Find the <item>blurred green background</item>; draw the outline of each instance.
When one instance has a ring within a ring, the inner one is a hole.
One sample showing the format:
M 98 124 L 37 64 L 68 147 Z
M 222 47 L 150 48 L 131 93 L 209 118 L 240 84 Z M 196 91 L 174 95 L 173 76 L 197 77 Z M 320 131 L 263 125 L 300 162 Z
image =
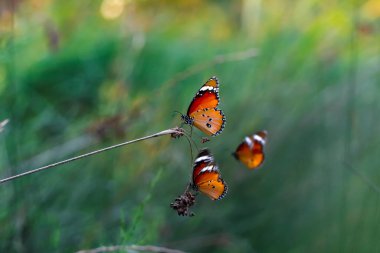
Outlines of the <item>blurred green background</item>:
M 175 140 L 165 136 L 117 149 L 0 185 L 0 252 L 71 252 L 108 245 L 156 245 L 192 252 L 380 252 L 380 169 L 380 4 L 379 0 L 357 1 L 270 1 L 250 0 L 232 1 L 104 0 L 64 1 L 42 0 L 6 0 L 0 2 L 0 121 L 7 118 L 11 121 L 0 135 L 0 174 L 2 178 L 104 147 L 180 125 L 181 121 L 175 110 L 185 113 L 192 98 L 204 82 L 215 74 L 220 80 L 221 107 L 227 118 L 226 128 L 221 135 L 204 144 L 200 143 L 201 132 L 193 128 L 193 137 L 199 147 L 208 146 L 215 155 L 223 176 L 229 186 L 229 192 L 223 200 L 213 202 L 202 194 L 194 207 L 195 217 L 180 217 L 168 206 L 185 188 L 192 171 L 189 146 L 185 138 Z M 260 170 L 250 171 L 229 156 L 245 136 L 264 128 L 269 132 L 265 164 Z

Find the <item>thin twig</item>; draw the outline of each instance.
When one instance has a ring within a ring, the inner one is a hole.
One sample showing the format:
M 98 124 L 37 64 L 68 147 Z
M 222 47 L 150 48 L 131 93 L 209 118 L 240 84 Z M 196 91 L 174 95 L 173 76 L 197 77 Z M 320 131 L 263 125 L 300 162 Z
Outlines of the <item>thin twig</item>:
M 78 252 L 75 253 L 99 253 L 104 252 L 125 251 L 132 250 L 137 251 L 143 251 L 165 253 L 186 253 L 183 251 L 161 247 L 148 245 L 146 246 L 131 245 L 129 246 L 117 245 L 115 246 L 105 246 L 93 249 L 76 251 Z
M 64 164 L 80 159 L 93 155 L 106 151 L 123 146 L 141 141 L 165 135 L 169 135 L 176 134 L 182 135 L 184 133 L 176 129 L 168 129 L 163 131 L 147 136 L 133 140 L 114 145 L 112 146 L 97 150 L 81 155 L 71 158 L 55 163 L 35 169 L 0 180 L 0 184 L 28 175 L 35 173 Z

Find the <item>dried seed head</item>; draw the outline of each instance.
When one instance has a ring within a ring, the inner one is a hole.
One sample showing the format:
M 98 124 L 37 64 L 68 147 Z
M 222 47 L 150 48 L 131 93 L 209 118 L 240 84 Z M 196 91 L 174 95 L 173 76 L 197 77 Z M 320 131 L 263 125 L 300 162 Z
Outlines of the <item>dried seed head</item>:
M 184 193 L 177 198 L 176 198 L 174 202 L 170 204 L 170 207 L 177 211 L 178 215 L 183 216 L 194 216 L 194 213 L 189 211 L 189 209 L 195 202 L 195 195 L 189 191 L 187 189 Z
M 171 135 L 172 138 L 176 138 L 175 139 L 180 137 L 184 135 L 184 130 L 183 128 L 175 127 L 176 128 L 171 129 L 177 132 L 173 132 Z

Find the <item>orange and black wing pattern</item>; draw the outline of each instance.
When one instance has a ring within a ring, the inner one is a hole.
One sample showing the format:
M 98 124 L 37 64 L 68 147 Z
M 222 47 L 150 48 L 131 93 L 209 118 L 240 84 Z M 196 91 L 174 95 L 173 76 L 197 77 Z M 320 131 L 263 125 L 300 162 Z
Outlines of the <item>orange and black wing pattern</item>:
M 250 169 L 256 169 L 263 164 L 265 156 L 264 152 L 264 148 L 266 143 L 267 137 L 267 131 L 263 130 L 255 133 L 251 136 L 247 136 L 244 141 L 240 144 L 234 153 L 235 158 L 240 161 Z
M 225 123 L 225 117 L 222 111 L 217 108 L 219 101 L 219 84 L 218 79 L 214 76 L 207 81 L 199 90 L 193 99 L 188 109 L 186 116 L 188 120 L 184 121 L 192 124 L 203 132 L 209 135 L 215 136 L 219 134 L 223 131 Z
M 203 193 L 213 200 L 219 200 L 223 198 L 226 194 L 228 189 L 227 185 L 221 177 L 220 171 L 214 161 L 214 159 L 208 149 L 203 149 L 198 155 L 194 162 L 193 173 L 193 185 L 194 189 Z

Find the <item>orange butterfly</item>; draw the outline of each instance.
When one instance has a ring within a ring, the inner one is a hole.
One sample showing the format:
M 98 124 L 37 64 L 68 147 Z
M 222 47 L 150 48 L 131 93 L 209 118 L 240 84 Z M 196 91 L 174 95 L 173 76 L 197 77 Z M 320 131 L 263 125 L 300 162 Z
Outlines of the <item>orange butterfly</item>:
M 221 177 L 220 171 L 214 161 L 214 158 L 208 149 L 202 149 L 198 155 L 194 162 L 193 173 L 193 181 L 192 185 L 195 190 L 203 193 L 209 197 L 213 200 L 219 200 L 223 198 L 226 194 L 228 190 L 227 185 Z
M 251 136 L 246 136 L 244 142 L 241 143 L 233 154 L 237 160 L 240 160 L 244 164 L 250 169 L 254 169 L 259 167 L 264 161 L 265 156 L 264 153 L 264 147 L 266 143 L 267 135 L 267 131 L 263 130 L 255 133 Z
M 217 108 L 219 101 L 219 84 L 218 79 L 214 76 L 209 79 L 199 90 L 193 99 L 188 109 L 187 114 L 181 116 L 181 117 L 185 124 L 193 125 L 208 135 L 216 136 L 222 132 L 224 128 L 225 122 L 225 117 L 222 111 Z

